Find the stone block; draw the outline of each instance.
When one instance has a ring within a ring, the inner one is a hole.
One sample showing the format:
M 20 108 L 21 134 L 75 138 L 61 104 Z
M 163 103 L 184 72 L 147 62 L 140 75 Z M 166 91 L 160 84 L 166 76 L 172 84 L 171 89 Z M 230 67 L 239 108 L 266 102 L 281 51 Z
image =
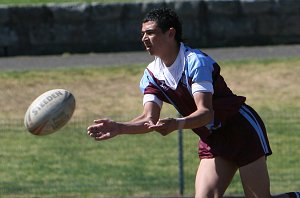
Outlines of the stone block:
M 9 16 L 8 7 L 6 6 L 1 6 L 0 9 L 0 24 L 4 24 L 9 22 Z
M 241 0 L 241 10 L 243 14 L 248 15 L 252 15 L 269 14 L 273 12 L 275 8 L 273 0 L 261 0 L 257 1 L 251 0 Z
M 278 24 L 278 34 L 284 36 L 290 36 L 288 35 L 295 36 L 299 36 L 300 38 L 300 16 L 299 14 L 295 14 L 293 15 L 286 15 L 279 17 Z
M 107 21 L 116 20 L 120 20 L 123 10 L 123 4 L 108 4 L 110 3 L 104 4 L 99 4 L 93 3 L 95 4 L 92 4 L 89 17 L 89 20 L 96 21 L 104 21 L 109 20 Z
M 300 1 L 298 0 L 276 0 L 276 7 L 275 12 L 281 14 L 300 14 Z
M 84 23 L 87 19 L 89 15 L 90 8 L 90 4 L 81 4 L 77 3 L 79 4 L 51 4 L 47 6 L 47 7 L 51 13 L 51 15 L 56 24 L 72 24 L 77 25 L 75 24 L 80 24 Z
M 278 22 L 279 18 L 275 16 L 267 15 L 261 15 L 256 17 L 256 24 L 257 34 L 260 36 L 274 36 L 278 34 Z
M 208 16 L 209 15 L 224 15 L 222 16 L 228 15 L 232 15 L 234 16 L 239 15 L 240 11 L 240 1 L 238 0 L 206 0 L 204 1 L 207 7 Z
M 7 27 L 1 27 L 0 25 L 0 48 L 4 46 L 17 45 L 18 43 L 18 36 L 15 31 L 14 32 L 11 28 Z
M 172 0 L 147 0 L 137 3 L 78 3 L 56 4 L 47 4 L 32 6 L 0 6 L 0 56 L 4 55 L 47 54 L 69 52 L 92 52 L 127 51 L 142 50 L 143 48 L 140 38 L 141 22 L 146 13 L 154 8 L 169 7 L 175 9 L 183 22 L 183 37 L 190 46 L 197 47 L 233 46 L 242 45 L 279 44 L 299 42 L 300 35 L 300 0 L 294 0 Z

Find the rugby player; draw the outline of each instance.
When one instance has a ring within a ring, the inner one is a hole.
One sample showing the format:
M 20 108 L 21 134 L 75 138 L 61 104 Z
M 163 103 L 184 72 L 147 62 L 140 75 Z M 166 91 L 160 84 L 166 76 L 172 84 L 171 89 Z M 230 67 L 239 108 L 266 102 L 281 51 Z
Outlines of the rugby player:
M 222 197 L 238 169 L 246 197 L 271 198 L 269 176 L 266 161 L 267 156 L 272 154 L 264 124 L 262 120 L 254 109 L 245 103 L 246 98 L 235 94 L 230 90 L 220 72 L 220 67 L 214 59 L 198 49 L 192 49 L 183 43 L 182 34 L 182 25 L 176 13 L 170 9 L 164 8 L 151 10 L 145 17 L 142 23 L 141 35 L 143 44 L 150 55 L 154 56 L 154 60 L 146 68 L 140 83 L 140 89 L 144 95 L 143 102 L 144 109 L 141 115 L 128 122 L 117 122 L 107 119 L 96 120 L 87 130 L 89 135 L 96 140 L 106 140 L 122 134 L 141 134 L 156 131 L 164 135 L 168 134 L 179 129 L 192 129 L 199 137 L 199 153 L 200 161 L 195 181 L 195 198 L 214 197 Z M 160 113 L 164 102 L 172 104 L 183 117 L 177 118 L 168 118 L 160 119 Z M 273 197 L 300 197 L 300 192 L 290 192 Z

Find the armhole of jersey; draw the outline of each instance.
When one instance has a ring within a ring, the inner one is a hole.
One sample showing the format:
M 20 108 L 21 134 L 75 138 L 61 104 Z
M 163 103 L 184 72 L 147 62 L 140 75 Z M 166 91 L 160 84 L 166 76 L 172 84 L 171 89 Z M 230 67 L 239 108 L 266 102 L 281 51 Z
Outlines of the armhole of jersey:
M 193 83 L 192 86 L 192 94 L 193 94 L 197 92 L 209 92 L 213 94 L 214 92 L 213 86 L 211 82 L 205 81 L 198 83 Z
M 161 108 L 162 108 L 163 102 L 163 101 L 159 99 L 156 95 L 152 94 L 145 94 L 143 98 L 143 105 L 144 105 L 148 102 L 154 102 Z

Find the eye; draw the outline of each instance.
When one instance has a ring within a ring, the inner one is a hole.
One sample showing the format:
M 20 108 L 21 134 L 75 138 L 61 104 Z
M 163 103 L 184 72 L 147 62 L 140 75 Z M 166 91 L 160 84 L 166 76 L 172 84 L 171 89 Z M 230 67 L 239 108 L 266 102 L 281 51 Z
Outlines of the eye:
M 141 32 L 141 36 L 143 37 L 145 35 L 150 36 L 156 33 L 155 32 L 154 30 L 147 30 L 143 32 Z
M 150 30 L 145 33 L 148 35 L 153 35 L 154 33 L 154 31 L 152 30 Z

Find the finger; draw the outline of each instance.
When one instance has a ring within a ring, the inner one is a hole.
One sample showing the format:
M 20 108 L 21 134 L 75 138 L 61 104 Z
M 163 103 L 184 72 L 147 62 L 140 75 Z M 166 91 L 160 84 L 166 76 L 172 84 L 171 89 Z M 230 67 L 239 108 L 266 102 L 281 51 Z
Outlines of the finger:
M 154 122 L 148 122 L 143 124 L 148 127 L 153 126 L 154 126 L 156 125 L 152 123 Z
M 94 127 L 93 126 L 89 126 L 87 129 L 87 131 L 91 133 Z
M 156 125 L 160 124 L 162 120 L 160 119 L 156 122 L 155 126 Z
M 150 123 L 144 123 L 144 126 L 148 127 L 148 128 L 152 126 Z
M 87 130 L 87 134 L 90 135 L 93 133 L 89 130 Z
M 150 129 L 156 130 L 161 128 L 163 126 L 161 125 L 152 125 L 147 127 Z
M 148 127 L 149 128 L 156 125 L 157 124 L 152 123 L 154 122 L 150 120 L 151 121 L 149 121 L 145 123 L 144 122 L 144 126 Z
M 156 125 L 153 125 L 155 126 L 151 126 L 147 127 L 150 129 L 158 132 L 158 131 L 162 131 L 166 129 L 165 128 L 164 125 L 158 125 L 160 126 Z
M 92 137 L 100 136 L 99 135 L 99 133 L 91 131 L 88 131 L 87 134 Z
M 106 118 L 102 119 L 100 119 L 94 120 L 94 123 L 98 124 L 105 123 L 106 123 L 110 120 Z
M 104 134 L 101 134 L 101 136 L 97 136 L 96 135 L 95 140 L 99 141 L 104 140 L 111 138 L 111 134 L 108 132 Z
M 96 123 L 92 125 L 87 128 L 87 130 L 92 131 L 94 131 L 98 129 L 100 127 L 98 126 L 103 126 L 106 122 L 106 121 L 102 119 L 103 120 L 94 120 L 94 123 Z
M 144 126 L 145 125 L 156 125 L 152 122 L 154 121 L 149 120 L 151 121 L 145 122 Z
M 92 125 L 88 127 L 87 130 L 88 131 L 92 132 L 92 133 L 96 132 L 98 127 L 100 126 L 98 125 Z
M 158 122 L 154 125 L 160 126 L 164 125 L 168 123 L 168 120 L 165 119 L 162 119 L 158 120 Z

